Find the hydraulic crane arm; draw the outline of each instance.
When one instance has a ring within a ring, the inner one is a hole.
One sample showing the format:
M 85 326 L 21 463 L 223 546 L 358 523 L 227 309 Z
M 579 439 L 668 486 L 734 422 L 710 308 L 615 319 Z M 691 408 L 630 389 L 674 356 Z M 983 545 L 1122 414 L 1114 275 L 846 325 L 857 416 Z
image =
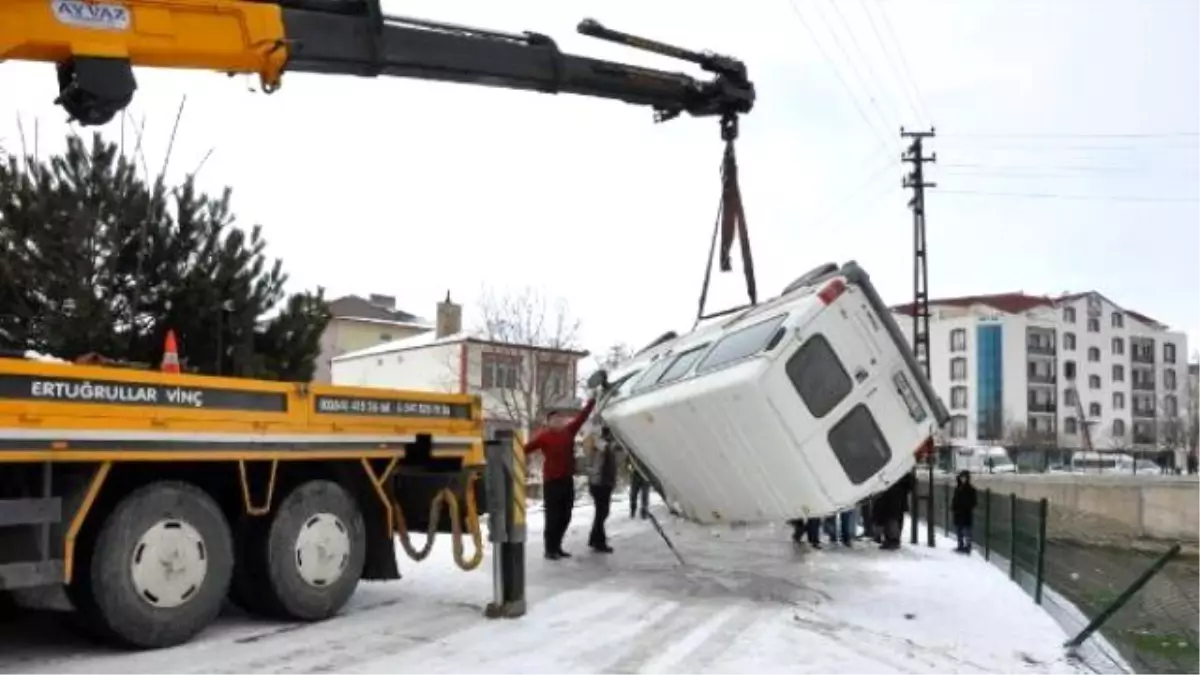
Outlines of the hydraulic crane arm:
M 727 141 L 736 135 L 736 115 L 750 111 L 756 94 L 741 61 L 708 53 L 698 53 L 612 31 L 589 19 L 580 23 L 578 32 L 692 62 L 713 75 L 702 81 L 691 76 L 562 53 L 551 38 L 535 33 L 513 34 L 385 15 L 376 0 L 4 0 L 0 2 L 0 60 L 48 61 L 58 65 L 60 90 L 58 102 L 82 125 L 104 124 L 131 102 L 135 89 L 134 66 L 194 69 L 256 74 L 268 93 L 280 87 L 285 70 L 371 77 L 385 75 L 613 99 L 653 108 L 659 122 L 684 114 L 720 117 Z

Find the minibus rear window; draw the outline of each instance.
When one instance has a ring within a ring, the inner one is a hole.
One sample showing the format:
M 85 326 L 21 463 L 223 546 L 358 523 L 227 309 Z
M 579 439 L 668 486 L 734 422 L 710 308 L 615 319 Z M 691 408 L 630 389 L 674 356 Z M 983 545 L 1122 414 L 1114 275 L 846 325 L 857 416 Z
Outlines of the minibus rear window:
M 801 397 L 811 414 L 818 419 L 824 417 L 849 395 L 853 387 L 853 382 L 828 341 L 823 335 L 818 333 L 809 338 L 788 360 L 785 367 L 786 374 Z
M 891 450 L 872 414 L 865 405 L 860 403 L 854 406 L 828 433 L 828 442 L 847 476 L 853 485 L 859 485 L 866 481 L 887 465 L 892 456 Z

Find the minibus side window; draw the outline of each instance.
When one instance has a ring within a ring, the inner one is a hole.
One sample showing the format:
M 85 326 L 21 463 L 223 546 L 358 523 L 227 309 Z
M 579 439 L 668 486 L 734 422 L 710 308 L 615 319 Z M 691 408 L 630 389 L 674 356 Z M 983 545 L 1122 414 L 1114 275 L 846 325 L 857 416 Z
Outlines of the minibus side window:
M 875 419 L 866 406 L 860 403 L 854 406 L 828 433 L 828 442 L 847 476 L 854 485 L 859 485 L 871 478 L 889 462 L 892 456 L 892 452 Z
M 710 345 L 706 343 L 679 354 L 674 360 L 670 367 L 666 370 L 658 380 L 658 384 L 663 384 L 675 381 L 683 377 L 703 354 L 705 349 Z
M 810 337 L 788 360 L 785 367 L 786 374 L 812 415 L 819 419 L 824 417 L 849 395 L 853 387 L 853 382 L 826 338 L 818 333 Z
M 697 372 L 709 371 L 729 363 L 748 357 L 765 349 L 770 342 L 780 324 L 787 318 L 788 314 L 784 313 L 775 317 L 732 332 L 719 341 L 698 367 Z
M 635 393 L 653 386 L 668 366 L 673 362 L 671 358 L 663 357 L 646 369 L 641 377 L 632 388 L 631 392 Z

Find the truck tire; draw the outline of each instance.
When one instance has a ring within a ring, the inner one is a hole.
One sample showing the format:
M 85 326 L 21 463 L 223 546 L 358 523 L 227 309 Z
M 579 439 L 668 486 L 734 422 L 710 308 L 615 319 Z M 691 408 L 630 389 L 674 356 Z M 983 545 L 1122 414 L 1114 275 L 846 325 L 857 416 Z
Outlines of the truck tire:
M 120 501 L 103 522 L 91 552 L 87 583 L 80 587 L 89 591 L 83 611 L 102 623 L 102 632 L 131 647 L 159 648 L 182 644 L 201 631 L 217 617 L 229 588 L 233 566 L 233 546 L 230 530 L 219 506 L 203 490 L 184 482 L 157 482 L 139 488 Z
M 366 557 L 366 533 L 364 519 L 356 501 L 340 484 L 327 480 L 314 480 L 299 485 L 280 503 L 262 540 L 261 573 L 267 583 L 258 585 L 264 592 L 258 601 L 284 618 L 306 621 L 318 621 L 336 614 L 352 595 L 361 577 Z

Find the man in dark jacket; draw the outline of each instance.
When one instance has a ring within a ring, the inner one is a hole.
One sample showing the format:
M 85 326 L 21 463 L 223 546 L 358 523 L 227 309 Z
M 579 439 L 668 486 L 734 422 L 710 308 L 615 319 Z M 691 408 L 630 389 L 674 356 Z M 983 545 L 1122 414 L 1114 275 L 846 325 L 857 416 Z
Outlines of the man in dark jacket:
M 550 410 L 546 415 L 546 423 L 525 446 L 525 453 L 541 452 L 543 456 L 543 498 L 545 514 L 544 541 L 546 559 L 553 560 L 570 557 L 562 548 L 563 539 L 569 526 L 575 499 L 574 481 L 575 465 L 575 438 L 596 404 L 594 398 L 588 400 L 583 409 L 574 415 L 561 410 Z
M 651 487 L 649 482 L 638 470 L 631 460 L 628 464 L 630 476 L 630 518 L 636 518 L 639 512 L 642 519 L 646 519 L 648 515 L 648 503 Z
M 912 472 L 908 472 L 880 495 L 874 507 L 879 510 L 877 521 L 883 525 L 883 543 L 880 548 L 887 550 L 899 549 L 901 545 L 901 537 L 904 514 L 908 511 L 908 500 L 915 482 Z
M 589 490 L 594 506 L 594 517 L 589 539 L 589 546 L 595 551 L 601 553 L 610 553 L 614 550 L 608 544 L 605 528 L 605 524 L 610 510 L 612 495 L 616 483 L 617 467 L 617 441 L 606 427 L 602 427 L 598 439 L 592 435 L 589 462 Z
M 972 537 L 973 515 L 977 499 L 977 493 L 970 481 L 970 473 L 964 469 L 957 476 L 957 481 L 952 497 L 952 514 L 958 542 L 956 552 L 970 554 L 972 543 Z

